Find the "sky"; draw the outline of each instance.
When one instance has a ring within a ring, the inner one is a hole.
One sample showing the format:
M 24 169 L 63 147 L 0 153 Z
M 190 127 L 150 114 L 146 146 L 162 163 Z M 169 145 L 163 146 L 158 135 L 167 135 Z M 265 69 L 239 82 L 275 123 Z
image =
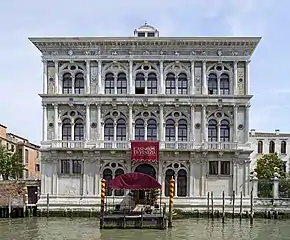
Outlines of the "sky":
M 64 0 L 36 1 L 10 0 L 1 2 L 0 27 L 0 73 L 0 123 L 8 127 L 8 131 L 25 137 L 35 144 L 40 144 L 41 138 L 42 108 L 39 94 L 42 89 L 42 69 L 41 56 L 38 50 L 29 42 L 28 37 L 43 36 L 132 36 L 133 30 L 141 25 L 146 21 L 158 29 L 161 36 L 261 36 L 262 40 L 253 55 L 250 68 L 251 92 L 254 96 L 252 100 L 250 127 L 260 131 L 267 131 L 271 132 L 278 128 L 282 132 L 290 132 L 290 127 L 288 123 L 290 115 L 290 104 L 288 104 L 290 96 L 290 86 L 287 71 L 290 61 L 289 56 L 290 52 L 289 45 L 290 32 L 289 28 L 290 16 L 289 12 L 290 2 L 285 0 L 181 0 L 177 1 L 169 0 L 148 0 L 144 1 L 128 0 L 108 0 L 104 1 L 92 0 Z

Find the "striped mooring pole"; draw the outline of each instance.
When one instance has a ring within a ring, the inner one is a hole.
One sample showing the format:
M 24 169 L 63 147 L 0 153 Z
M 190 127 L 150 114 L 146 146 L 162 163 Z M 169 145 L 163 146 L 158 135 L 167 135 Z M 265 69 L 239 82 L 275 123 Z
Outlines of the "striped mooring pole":
M 106 181 L 107 180 L 103 179 L 101 181 L 101 202 L 100 217 L 100 228 L 101 230 L 104 226 L 104 213 L 105 205 L 106 189 Z
M 168 224 L 168 228 L 172 228 L 173 224 L 172 226 L 173 216 L 173 205 L 175 189 L 175 181 L 173 177 L 172 178 L 169 183 L 169 215 Z

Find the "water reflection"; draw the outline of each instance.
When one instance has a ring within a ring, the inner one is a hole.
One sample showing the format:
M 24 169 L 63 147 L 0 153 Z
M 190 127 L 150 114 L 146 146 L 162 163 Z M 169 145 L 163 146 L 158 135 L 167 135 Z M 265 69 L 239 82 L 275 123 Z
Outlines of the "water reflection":
M 99 230 L 98 219 L 91 218 L 89 219 L 81 218 L 77 219 L 59 218 L 28 218 L 24 219 L 0 220 L 0 231 L 1 235 L 0 239 L 27 240 L 77 240 L 81 239 L 92 240 L 132 240 L 137 238 L 139 240 L 182 240 L 192 239 L 199 240 L 212 240 L 210 239 L 221 240 L 235 239 L 244 240 L 264 240 L 271 239 L 279 240 L 290 239 L 290 230 L 289 225 L 290 221 L 260 220 L 256 219 L 252 228 L 247 220 L 242 221 L 229 219 L 223 224 L 218 220 L 196 219 L 175 221 L 173 228 L 165 231 L 159 230 L 124 230 L 120 229 L 106 230 Z

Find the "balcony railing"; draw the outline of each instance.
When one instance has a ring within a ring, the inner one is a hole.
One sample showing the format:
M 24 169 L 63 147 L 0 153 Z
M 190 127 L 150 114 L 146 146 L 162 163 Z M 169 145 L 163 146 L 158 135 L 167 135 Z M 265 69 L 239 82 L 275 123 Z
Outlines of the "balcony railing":
M 240 144 L 232 142 L 207 142 L 203 143 L 189 142 L 183 142 L 160 142 L 160 149 L 175 150 L 173 149 L 180 150 L 231 150 L 249 148 L 248 144 Z M 93 141 L 88 142 L 84 140 L 85 141 L 70 141 L 54 140 L 48 145 L 52 148 L 62 148 L 66 149 L 79 148 L 86 148 L 109 149 L 130 149 L 131 145 L 130 141 L 97 141 L 93 142 Z

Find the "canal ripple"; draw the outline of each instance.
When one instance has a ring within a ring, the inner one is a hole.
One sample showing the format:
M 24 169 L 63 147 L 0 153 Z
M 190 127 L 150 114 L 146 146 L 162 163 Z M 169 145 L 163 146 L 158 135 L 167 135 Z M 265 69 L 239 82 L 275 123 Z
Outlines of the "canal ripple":
M 213 240 L 278 240 L 290 240 L 290 221 L 256 219 L 252 228 L 247 220 L 240 221 L 236 219 L 234 220 L 228 219 L 224 225 L 218 220 L 198 219 L 178 220 L 174 221 L 174 225 L 173 229 L 165 230 L 124 230 L 120 229 L 108 230 L 99 230 L 98 219 L 92 218 L 76 218 L 72 219 L 64 218 L 28 218 L 24 219 L 0 220 L 0 240 L 78 240 L 82 239 L 87 240 L 131 240 L 135 239 L 142 240 Z

